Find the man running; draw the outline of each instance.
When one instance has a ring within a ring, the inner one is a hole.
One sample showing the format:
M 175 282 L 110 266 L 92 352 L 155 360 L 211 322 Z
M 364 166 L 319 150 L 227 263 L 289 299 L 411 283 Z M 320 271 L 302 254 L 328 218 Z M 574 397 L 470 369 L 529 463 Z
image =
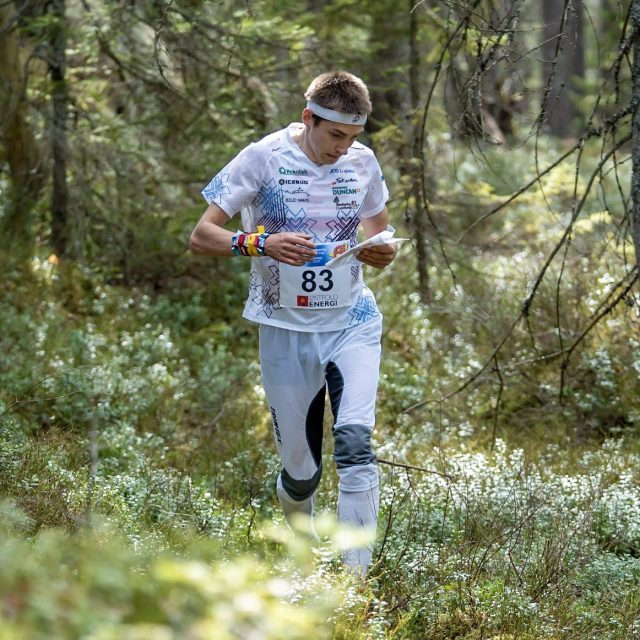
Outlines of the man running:
M 242 317 L 259 324 L 260 359 L 263 382 L 272 415 L 276 445 L 283 465 L 275 487 L 287 521 L 297 511 L 313 517 L 314 496 L 322 473 L 321 445 L 325 395 L 327 388 L 334 419 L 334 457 L 339 477 L 338 521 L 375 532 L 379 503 L 379 478 L 370 440 L 375 421 L 375 403 L 379 372 L 382 318 L 372 293 L 364 284 L 361 264 L 327 265 L 330 259 L 356 243 L 359 224 L 367 238 L 387 229 L 388 191 L 377 160 L 369 148 L 356 141 L 372 109 L 367 88 L 361 79 L 344 71 L 321 74 L 312 81 L 305 95 L 307 103 L 302 112 L 302 123 L 294 123 L 244 148 L 202 191 L 208 206 L 192 233 L 189 246 L 194 254 L 213 256 L 251 256 L 249 292 Z M 377 268 L 385 267 L 395 258 L 395 247 L 385 244 L 364 249 L 357 254 L 358 261 Z M 345 565 L 364 576 L 371 562 L 372 546 L 346 551 Z M 240 210 L 243 230 L 235 234 L 222 227 Z

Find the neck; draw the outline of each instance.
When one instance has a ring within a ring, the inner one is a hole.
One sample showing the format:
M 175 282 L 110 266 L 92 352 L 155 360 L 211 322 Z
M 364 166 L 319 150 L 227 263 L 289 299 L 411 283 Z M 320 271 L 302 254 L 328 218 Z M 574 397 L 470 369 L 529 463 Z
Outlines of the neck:
M 321 165 L 322 163 L 318 161 L 312 149 L 309 144 L 306 126 L 301 132 L 291 137 L 310 160 L 316 164 Z

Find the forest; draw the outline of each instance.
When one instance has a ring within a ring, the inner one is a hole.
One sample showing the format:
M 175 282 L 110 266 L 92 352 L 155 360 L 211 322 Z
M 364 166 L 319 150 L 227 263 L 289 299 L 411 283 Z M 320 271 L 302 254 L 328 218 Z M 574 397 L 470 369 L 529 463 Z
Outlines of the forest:
M 640 0 L 280 0 L 0 0 L 0 628 L 0 640 L 422 640 L 634 640 L 640 631 Z M 325 417 L 324 470 L 316 501 L 318 542 L 305 528 L 287 528 L 274 489 L 280 466 L 260 373 L 257 326 L 242 319 L 250 259 L 197 257 L 189 249 L 189 237 L 206 206 L 200 190 L 246 145 L 301 119 L 306 87 L 318 73 L 344 68 L 365 80 L 374 109 L 359 140 L 375 151 L 389 188 L 389 221 L 406 241 L 388 268 L 363 270 L 384 317 L 374 445 L 380 476 L 380 512 L 372 565 L 365 582 L 343 570 L 340 556 L 355 535 L 335 520 L 337 487 L 329 411 Z

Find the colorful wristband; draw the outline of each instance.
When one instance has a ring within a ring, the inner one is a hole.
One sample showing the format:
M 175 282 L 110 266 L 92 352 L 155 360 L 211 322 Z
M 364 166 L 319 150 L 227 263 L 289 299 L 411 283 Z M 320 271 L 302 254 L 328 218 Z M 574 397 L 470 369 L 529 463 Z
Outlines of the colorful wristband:
M 265 255 L 265 243 L 270 234 L 264 232 L 264 227 L 259 226 L 257 232 L 248 234 L 238 231 L 232 238 L 231 248 L 234 254 L 240 256 L 259 257 Z

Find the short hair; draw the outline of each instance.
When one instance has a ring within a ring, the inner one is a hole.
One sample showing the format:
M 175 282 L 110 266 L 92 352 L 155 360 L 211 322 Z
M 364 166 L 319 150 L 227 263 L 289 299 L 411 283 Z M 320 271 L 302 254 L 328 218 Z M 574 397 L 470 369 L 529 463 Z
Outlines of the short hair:
M 367 86 L 360 78 L 346 71 L 332 71 L 320 75 L 313 79 L 304 95 L 306 99 L 315 102 L 325 108 L 350 114 L 371 114 L 372 107 Z

